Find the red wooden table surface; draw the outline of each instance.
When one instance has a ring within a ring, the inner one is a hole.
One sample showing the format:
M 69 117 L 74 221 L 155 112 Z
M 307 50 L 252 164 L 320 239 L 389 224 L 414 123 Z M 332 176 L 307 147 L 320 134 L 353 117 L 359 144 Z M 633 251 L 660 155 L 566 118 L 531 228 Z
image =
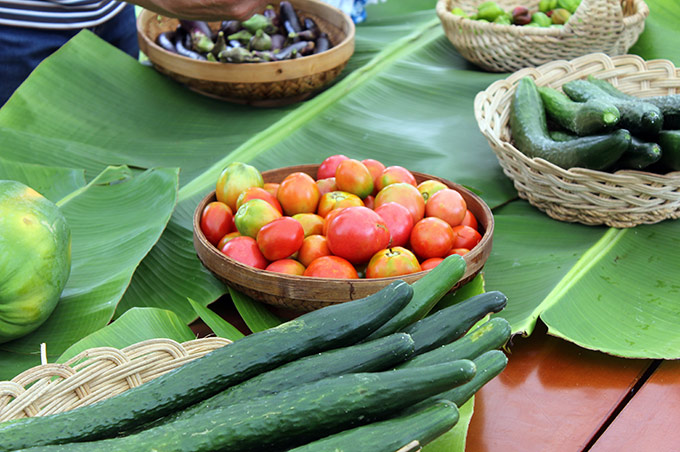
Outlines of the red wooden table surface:
M 467 441 L 467 452 L 680 452 L 680 361 L 637 360 L 620 358 L 582 348 L 546 334 L 544 325 L 540 324 L 529 338 L 515 337 L 508 347 L 509 362 L 506 369 L 477 393 Z M 244 333 L 249 331 L 230 301 L 219 301 L 210 307 Z M 197 321 L 191 328 L 200 336 L 211 331 Z

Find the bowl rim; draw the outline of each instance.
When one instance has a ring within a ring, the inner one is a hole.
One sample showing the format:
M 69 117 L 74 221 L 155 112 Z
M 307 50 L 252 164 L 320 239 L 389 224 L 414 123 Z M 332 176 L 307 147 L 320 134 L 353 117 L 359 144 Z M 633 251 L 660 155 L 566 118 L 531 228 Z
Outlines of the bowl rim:
M 352 19 L 345 13 L 329 4 L 316 0 L 292 0 L 294 6 L 304 12 L 304 8 L 295 4 L 311 4 L 318 8 L 343 18 L 342 28 L 347 30 L 344 39 L 326 51 L 316 54 L 306 56 L 298 59 L 256 63 L 229 63 L 195 60 L 166 50 L 161 47 L 143 31 L 146 22 L 158 16 L 166 17 L 147 9 L 142 9 L 137 18 L 137 34 L 141 49 L 147 56 L 152 63 L 186 76 L 208 81 L 219 82 L 244 83 L 272 82 L 297 78 L 315 73 L 323 72 L 337 67 L 340 61 L 347 61 L 353 55 L 356 28 Z M 278 4 L 281 0 L 271 0 L 270 4 Z
M 200 218 L 202 210 L 208 202 L 215 199 L 215 191 L 213 190 L 200 201 L 194 212 L 193 219 L 193 230 L 195 247 L 202 246 L 207 252 L 228 264 L 273 281 L 285 281 L 289 283 L 305 284 L 316 283 L 335 285 L 339 283 L 345 284 L 373 286 L 377 283 L 387 284 L 396 280 L 417 280 L 430 270 L 426 270 L 406 275 L 378 278 L 340 279 L 290 275 L 257 269 L 237 261 L 223 254 L 213 245 L 208 242 L 200 228 Z M 462 257 L 466 262 L 466 274 L 472 268 L 469 262 L 475 262 L 490 253 L 495 224 L 493 214 L 489 206 L 477 195 L 463 186 L 440 177 L 415 171 L 410 171 L 416 178 L 441 180 L 450 188 L 457 190 L 466 200 L 473 199 L 484 213 L 487 220 L 487 224 L 482 225 L 480 220 L 480 226 L 484 227 L 484 232 L 480 241 L 473 249 Z M 292 170 L 306 172 L 316 170 L 320 164 L 306 164 L 278 168 L 262 172 L 263 177 L 267 182 L 267 177 L 275 171 Z M 485 259 L 474 274 L 480 271 L 486 260 Z M 212 269 L 203 264 L 209 270 L 214 273 Z M 483 216 L 475 214 L 480 219 Z

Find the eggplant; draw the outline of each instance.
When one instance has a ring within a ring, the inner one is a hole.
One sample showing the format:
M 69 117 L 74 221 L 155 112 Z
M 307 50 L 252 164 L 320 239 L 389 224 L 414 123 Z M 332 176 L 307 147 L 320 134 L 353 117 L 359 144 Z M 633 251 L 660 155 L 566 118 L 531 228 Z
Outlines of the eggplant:
M 214 43 L 211 37 L 212 35 L 212 31 L 207 23 L 203 21 L 189 20 L 182 19 L 180 22 L 180 26 L 190 34 L 191 38 L 191 49 L 199 53 L 206 53 L 211 51 L 214 46 Z
M 175 47 L 176 53 L 189 58 L 196 60 L 206 60 L 206 57 L 197 52 L 196 52 L 185 46 L 184 36 L 179 36 L 175 41 Z
M 289 33 L 288 38 L 294 42 L 302 40 L 307 41 L 313 41 L 317 39 L 319 35 L 318 34 L 318 29 L 316 34 L 313 30 L 304 30 L 298 33 Z
M 263 60 L 261 58 L 255 55 L 246 49 L 242 47 L 236 48 L 228 48 L 220 53 L 218 57 L 220 61 L 231 63 L 253 63 L 260 62 Z
M 286 27 L 286 22 L 288 22 L 291 29 L 290 31 L 297 32 L 303 31 L 300 22 L 300 21 L 294 8 L 290 2 L 285 0 L 280 3 L 279 8 L 280 19 L 284 22 L 284 27 Z
M 237 20 L 226 20 L 221 23 L 220 27 L 220 31 L 221 31 L 227 36 L 234 34 L 241 30 L 242 28 L 241 22 Z
M 271 50 L 278 50 L 284 47 L 284 44 L 286 40 L 285 36 L 281 34 L 274 34 L 272 35 L 271 36 Z
M 330 40 L 327 34 L 325 33 L 321 33 L 315 42 L 315 47 L 313 53 L 313 54 L 317 54 L 328 50 L 331 46 Z
M 255 14 L 247 20 L 242 23 L 242 26 L 251 33 L 255 34 L 258 30 L 262 30 L 267 33 L 273 33 L 277 31 L 277 27 L 275 27 L 269 18 L 261 14 Z
M 267 62 L 274 61 L 275 57 L 274 58 L 274 53 L 271 51 L 260 51 L 254 50 L 253 52 L 252 50 L 252 55 L 259 58 L 264 62 Z
M 276 11 L 276 9 L 272 6 L 274 5 L 267 5 L 263 13 L 263 15 L 270 19 L 271 23 L 276 27 L 278 28 L 281 24 L 279 16 Z
M 319 28 L 314 20 L 310 18 L 304 18 L 303 23 L 303 29 L 306 30 L 310 30 L 316 34 L 318 36 L 319 32 L 320 34 Z
M 248 46 L 249 51 L 256 50 L 261 51 L 270 50 L 272 46 L 271 37 L 262 29 L 258 29 L 255 34 L 249 41 Z
M 243 44 L 238 40 L 229 40 L 228 45 L 230 47 L 243 47 Z
M 216 56 L 222 51 L 226 49 L 227 47 L 226 39 L 223 31 L 218 31 L 214 46 L 210 53 L 214 56 Z
M 275 60 L 282 60 L 289 59 L 293 57 L 297 54 L 304 55 L 309 53 L 313 51 L 315 44 L 313 41 L 299 41 L 299 42 L 288 45 L 290 46 L 285 47 L 274 54 Z
M 191 20 L 182 19 L 179 21 L 181 27 L 191 34 L 195 32 L 200 33 L 209 37 L 212 35 L 212 31 L 207 23 L 203 21 Z
M 236 33 L 232 34 L 227 37 L 228 40 L 236 40 L 242 42 L 240 43 L 245 43 L 249 42 L 253 35 L 253 34 L 248 31 L 244 29 L 242 29 Z
M 177 53 L 175 46 L 174 41 L 176 37 L 176 31 L 167 31 L 159 34 L 156 40 L 156 43 L 165 50 L 173 53 Z

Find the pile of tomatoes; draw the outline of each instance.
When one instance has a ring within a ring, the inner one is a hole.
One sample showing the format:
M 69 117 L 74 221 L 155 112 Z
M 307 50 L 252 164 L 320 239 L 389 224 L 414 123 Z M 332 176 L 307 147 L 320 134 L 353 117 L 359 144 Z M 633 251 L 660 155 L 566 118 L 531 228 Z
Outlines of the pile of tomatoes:
M 261 173 L 253 166 L 239 162 L 232 163 L 223 170 L 216 184 L 216 201 L 207 204 L 201 215 L 200 227 L 207 240 L 228 256 L 242 263 L 259 269 L 295 275 L 332 278 L 374 278 L 404 275 L 432 268 L 450 254 L 465 255 L 482 239 L 477 222 L 460 193 L 437 180 L 425 180 L 418 184 L 413 174 L 403 166 L 386 166 L 374 159 L 358 160 L 340 154 L 327 157 L 318 167 L 316 179 L 306 173 L 293 171 L 279 183 L 264 183 Z

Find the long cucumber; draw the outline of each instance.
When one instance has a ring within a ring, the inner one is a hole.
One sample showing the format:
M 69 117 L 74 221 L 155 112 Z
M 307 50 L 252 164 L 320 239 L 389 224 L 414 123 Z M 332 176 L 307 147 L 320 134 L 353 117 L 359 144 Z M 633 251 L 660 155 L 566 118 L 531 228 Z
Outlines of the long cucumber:
M 500 348 L 507 342 L 511 334 L 511 328 L 508 321 L 500 317 L 494 317 L 479 326 L 464 336 L 450 343 L 434 349 L 428 352 L 415 356 L 396 367 L 397 369 L 428 366 L 429 365 L 461 359 L 473 359 L 488 351 Z
M 344 431 L 290 450 L 289 452 L 356 452 L 358 444 L 362 450 L 374 452 L 393 452 L 416 440 L 420 448 L 455 426 L 459 418 L 459 410 L 451 401 L 441 400 L 430 405 L 415 413 L 408 414 L 358 427 Z
M 233 452 L 248 452 L 292 448 L 358 426 L 385 419 L 420 401 L 453 388 L 470 379 L 475 372 L 475 365 L 469 359 L 422 368 L 397 370 L 375 373 L 358 373 L 328 378 L 292 388 L 288 390 L 216 409 L 208 413 L 173 422 L 127 436 L 96 441 L 44 446 L 26 450 L 32 452 L 92 452 L 133 451 L 196 452 L 222 450 Z
M 388 369 L 407 360 L 414 352 L 414 343 L 410 336 L 404 333 L 396 333 L 369 342 L 336 349 L 305 357 L 258 375 L 237 385 L 231 387 L 184 410 L 162 419 L 160 424 L 190 417 L 195 414 L 269 394 L 273 394 L 292 387 L 330 377 L 351 373 L 381 371 Z
M 466 268 L 465 260 L 460 255 L 451 255 L 446 258 L 421 278 L 412 284 L 414 292 L 411 300 L 405 308 L 369 336 L 366 340 L 369 340 L 399 331 L 403 328 L 425 317 L 432 309 L 451 289 L 464 275 Z
M 474 296 L 456 304 L 440 310 L 402 330 L 411 335 L 414 341 L 416 355 L 432 350 L 438 347 L 449 343 L 461 337 L 473 326 L 488 314 L 498 312 L 504 308 L 507 302 L 506 296 L 497 290 Z
M 397 313 L 407 304 L 413 293 L 411 286 L 399 279 L 371 296 L 313 311 L 276 327 L 247 336 L 135 388 L 91 405 L 49 416 L 28 418 L 23 421 L 0 426 L 0 450 L 11 450 L 47 444 L 55 444 L 113 436 L 176 411 L 211 396 L 228 387 L 295 359 L 325 350 L 352 344 L 364 338 Z

